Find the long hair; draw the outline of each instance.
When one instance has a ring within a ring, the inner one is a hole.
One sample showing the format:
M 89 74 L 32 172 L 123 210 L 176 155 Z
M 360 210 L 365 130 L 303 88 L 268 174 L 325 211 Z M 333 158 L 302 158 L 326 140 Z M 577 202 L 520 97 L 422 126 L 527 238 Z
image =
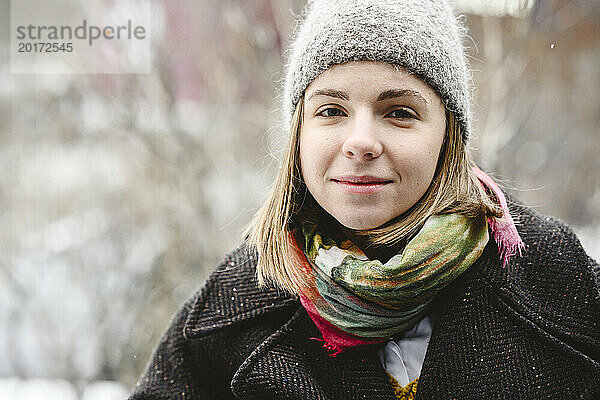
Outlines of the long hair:
M 307 284 L 307 275 L 302 256 L 296 244 L 298 230 L 303 222 L 308 221 L 315 222 L 334 219 L 320 207 L 308 190 L 303 180 L 300 161 L 300 138 L 302 125 L 304 98 L 297 105 L 292 120 L 290 136 L 284 158 L 269 196 L 255 215 L 246 230 L 249 235 L 249 245 L 255 247 L 258 253 L 257 278 L 260 285 L 272 284 L 291 293 L 296 293 Z M 429 187 L 422 197 L 407 211 L 380 227 L 374 229 L 355 232 L 361 235 L 368 235 L 369 244 L 378 246 L 394 244 L 414 234 L 431 215 L 447 213 L 458 213 L 471 218 L 484 217 L 500 217 L 503 211 L 483 188 L 472 170 L 474 164 L 462 137 L 459 124 L 451 111 L 446 110 L 446 129 L 433 179 Z

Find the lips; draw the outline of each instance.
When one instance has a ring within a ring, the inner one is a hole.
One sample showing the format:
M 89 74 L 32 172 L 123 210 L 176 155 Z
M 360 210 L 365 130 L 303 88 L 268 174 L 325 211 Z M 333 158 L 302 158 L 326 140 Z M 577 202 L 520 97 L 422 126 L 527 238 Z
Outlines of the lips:
M 391 180 L 380 178 L 373 176 L 363 175 L 365 176 L 342 176 L 331 179 L 334 181 L 352 184 L 366 184 L 364 185 L 372 184 L 376 184 L 391 183 Z
M 362 176 L 341 176 L 330 179 L 335 183 L 338 184 L 343 190 L 350 193 L 363 194 L 371 194 L 383 189 L 387 185 L 393 182 L 387 179 L 373 176 L 364 175 Z

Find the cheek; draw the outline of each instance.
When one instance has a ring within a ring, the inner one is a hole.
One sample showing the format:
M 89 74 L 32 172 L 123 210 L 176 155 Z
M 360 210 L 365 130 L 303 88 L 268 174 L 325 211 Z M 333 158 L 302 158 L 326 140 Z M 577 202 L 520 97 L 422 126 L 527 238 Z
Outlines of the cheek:
M 307 133 L 303 132 L 300 139 L 300 163 L 302 170 L 303 177 L 307 180 L 307 178 L 313 178 L 317 175 L 322 175 L 332 156 L 332 146 L 327 144 L 327 140 L 324 140 L 322 135 L 313 132 Z
M 299 153 L 302 176 L 306 184 L 310 186 L 317 173 L 320 155 L 319 154 L 319 147 L 314 145 L 315 142 L 311 139 L 310 135 L 303 134 L 300 139 L 300 149 Z
M 425 142 L 414 143 L 410 148 L 404 148 L 405 154 L 411 154 L 411 156 L 403 158 L 402 163 L 403 164 L 402 169 L 405 171 L 413 171 L 412 176 L 413 184 L 420 188 L 422 187 L 427 188 L 430 184 L 433 178 L 437 164 L 441 147 L 441 140 L 435 139 Z

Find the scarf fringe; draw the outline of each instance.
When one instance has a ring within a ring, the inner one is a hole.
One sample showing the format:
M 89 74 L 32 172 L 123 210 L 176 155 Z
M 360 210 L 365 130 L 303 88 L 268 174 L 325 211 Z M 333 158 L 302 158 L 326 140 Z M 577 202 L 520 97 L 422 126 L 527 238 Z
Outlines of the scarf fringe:
M 518 253 L 522 258 L 522 252 L 526 247 L 518 232 L 509 211 L 506 198 L 499 187 L 490 177 L 477 167 L 473 166 L 473 171 L 483 186 L 492 192 L 495 196 L 499 204 L 503 211 L 503 216 L 500 218 L 489 217 L 488 221 L 494 240 L 498 246 L 499 256 L 502 261 L 503 267 L 507 266 L 511 257 Z
M 300 295 L 300 300 L 308 314 L 319 330 L 323 338 L 312 337 L 308 339 L 323 342 L 323 348 L 326 349 L 330 357 L 335 357 L 348 348 L 363 345 L 368 345 L 381 343 L 386 341 L 386 338 L 361 338 L 343 331 L 320 316 L 313 303 L 305 295 Z
M 322 347 L 327 351 L 329 356 L 331 357 L 335 357 L 341 353 L 345 348 L 346 347 L 338 347 L 331 343 L 328 343 L 325 339 L 321 339 L 316 337 L 311 337 L 310 340 L 315 340 L 323 343 Z

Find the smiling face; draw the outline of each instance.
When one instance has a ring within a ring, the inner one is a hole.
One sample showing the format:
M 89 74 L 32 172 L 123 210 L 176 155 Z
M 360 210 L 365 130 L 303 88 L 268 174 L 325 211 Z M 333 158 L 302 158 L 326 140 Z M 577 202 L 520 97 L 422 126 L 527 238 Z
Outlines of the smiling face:
M 325 71 L 306 88 L 300 138 L 300 160 L 303 179 L 309 191 L 321 207 L 347 228 L 362 230 L 377 228 L 408 210 L 423 196 L 432 181 L 446 128 L 445 110 L 440 97 L 432 88 L 412 74 L 386 63 L 365 61 L 336 65 Z

